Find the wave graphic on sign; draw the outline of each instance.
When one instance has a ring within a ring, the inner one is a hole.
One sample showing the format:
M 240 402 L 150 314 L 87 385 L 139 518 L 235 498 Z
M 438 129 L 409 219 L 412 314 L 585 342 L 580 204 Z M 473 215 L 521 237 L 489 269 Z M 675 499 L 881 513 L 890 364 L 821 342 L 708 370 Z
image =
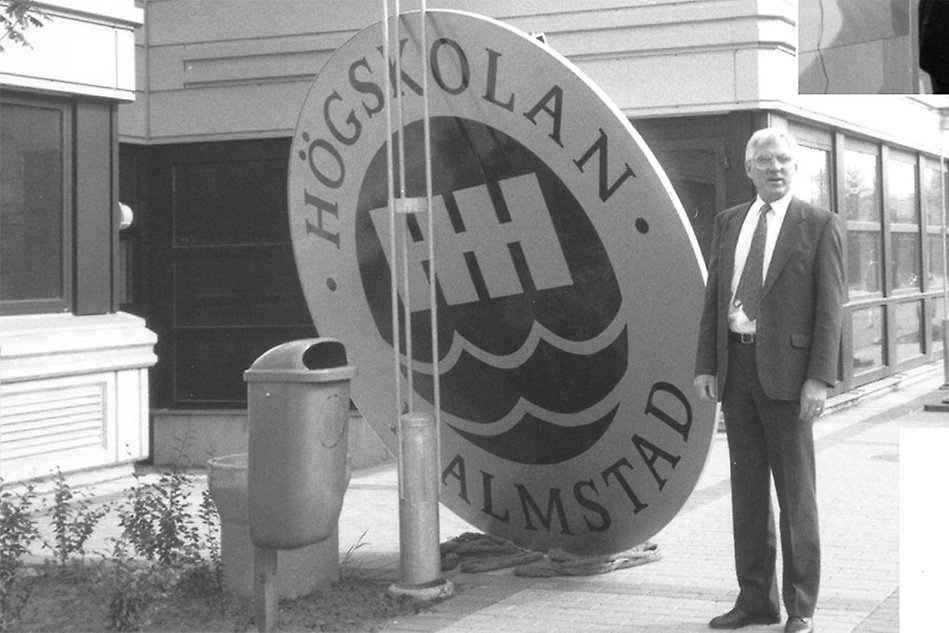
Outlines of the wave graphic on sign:
M 582 343 L 568 342 L 553 335 L 537 323 L 532 330 L 532 335 L 517 353 L 501 357 L 488 354 L 457 334 L 451 352 L 438 364 L 442 391 L 441 406 L 446 413 L 480 424 L 496 422 L 509 413 L 521 399 L 540 406 L 552 413 L 579 413 L 599 403 L 612 391 L 625 374 L 628 363 L 628 333 L 626 325 L 618 323 L 619 328 L 610 328 L 594 339 Z M 433 380 L 431 364 L 415 362 L 413 376 L 416 391 L 429 402 L 433 401 Z
M 603 402 L 618 402 L 620 395 L 614 394 L 628 367 L 628 327 L 618 321 L 594 339 L 582 342 L 566 341 L 536 323 L 524 345 L 514 354 L 500 357 L 488 354 L 457 334 L 444 363 L 439 365 L 441 399 L 440 406 L 450 427 L 473 444 L 499 457 L 520 463 L 536 465 L 558 463 L 583 453 L 597 442 L 613 421 L 617 407 L 603 414 Z M 413 374 L 415 391 L 430 403 L 434 402 L 434 382 L 431 365 L 415 362 Z
M 478 447 L 496 456 L 513 462 L 530 465 L 548 465 L 563 462 L 584 453 L 596 444 L 612 423 L 619 405 L 617 404 L 609 413 L 589 424 L 573 427 L 565 427 L 554 424 L 529 414 L 525 414 L 516 425 L 506 432 L 495 435 L 481 435 L 461 430 L 455 426 L 450 425 L 457 433 Z

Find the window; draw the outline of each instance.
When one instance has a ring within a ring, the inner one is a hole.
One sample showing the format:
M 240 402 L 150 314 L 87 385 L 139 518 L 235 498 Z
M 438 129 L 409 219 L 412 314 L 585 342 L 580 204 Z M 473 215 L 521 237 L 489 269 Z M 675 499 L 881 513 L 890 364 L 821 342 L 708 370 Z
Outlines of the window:
M 938 157 L 875 139 L 857 137 L 841 131 L 791 123 L 790 127 L 800 145 L 795 195 L 815 205 L 837 211 L 845 227 L 847 296 L 843 311 L 841 378 L 845 390 L 935 359 L 942 350 L 943 318 L 947 309 L 942 294 L 947 285 L 944 256 L 949 240 L 943 240 L 942 176 Z
M 883 333 L 885 329 L 885 312 L 882 306 L 871 306 L 852 310 L 851 316 L 851 326 L 853 351 L 852 360 L 853 375 L 859 376 L 884 367 L 886 362 Z
M 842 204 L 847 223 L 848 239 L 848 280 L 851 300 L 861 296 L 883 294 L 882 248 L 881 195 L 878 173 L 878 155 L 849 148 L 845 152 L 845 193 Z
M 832 209 L 831 196 L 831 189 L 830 152 L 826 150 L 802 145 L 799 149 L 798 171 L 795 180 L 795 195 L 819 208 Z
M 5 97 L 0 105 L 0 314 L 59 312 L 67 309 L 70 290 L 68 267 L 70 259 L 68 212 L 67 167 L 68 110 L 66 105 L 53 101 Z
M 924 301 L 911 301 L 897 304 L 895 309 L 896 341 L 897 362 L 920 356 L 925 352 L 924 346 L 923 331 Z
M 926 229 L 927 249 L 927 267 L 929 282 L 928 290 L 942 289 L 945 283 L 944 256 L 943 244 L 941 237 L 943 226 L 943 215 L 942 200 L 943 192 L 940 181 L 941 173 L 937 162 L 927 161 L 924 165 L 922 172 L 922 214 Z
M 894 290 L 921 290 L 920 226 L 917 208 L 917 186 L 915 162 L 892 158 L 887 160 L 887 180 L 886 211 L 890 229 L 892 253 L 890 263 L 893 272 L 892 281 Z

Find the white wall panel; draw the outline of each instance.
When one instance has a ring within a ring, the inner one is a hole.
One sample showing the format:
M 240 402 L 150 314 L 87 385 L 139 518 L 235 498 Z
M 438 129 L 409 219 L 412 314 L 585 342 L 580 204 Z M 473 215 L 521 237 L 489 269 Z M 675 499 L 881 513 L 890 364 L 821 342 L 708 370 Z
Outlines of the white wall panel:
M 461 9 L 495 17 L 526 32 L 544 32 L 551 47 L 578 65 L 630 116 L 706 112 L 724 108 L 751 108 L 796 89 L 795 56 L 797 3 L 793 0 L 590 0 L 579 2 L 524 2 L 437 0 L 426 3 L 429 8 Z M 291 134 L 311 80 L 335 49 L 359 30 L 381 19 L 381 4 L 375 1 L 341 2 L 329 0 L 229 0 L 223 3 L 194 0 L 151 0 L 146 3 L 146 36 L 148 60 L 140 88 L 147 105 L 128 119 L 119 118 L 123 138 L 143 142 L 174 142 L 284 136 Z M 749 62 L 753 72 L 744 72 L 747 58 L 759 56 L 777 63 L 780 71 L 763 76 L 762 63 Z M 402 2 L 403 11 L 415 10 L 418 3 Z M 124 105 L 121 113 L 137 108 Z
M 89 374 L 64 378 L 0 384 L 0 475 L 6 482 L 48 476 L 56 473 L 57 468 L 65 472 L 113 464 L 116 420 L 114 407 L 115 379 L 114 374 Z
M 274 136 L 291 134 L 309 86 L 307 82 L 248 85 L 237 90 L 229 87 L 212 87 L 169 93 L 156 93 L 151 96 L 149 121 L 152 137 L 167 142 L 198 140 L 218 140 Z
M 54 474 L 57 467 L 66 472 L 126 463 L 148 456 L 148 392 L 147 369 L 156 362 L 153 350 L 156 338 L 140 318 L 119 313 L 84 317 L 61 314 L 4 317 L 0 338 L 0 477 L 9 482 Z
M 68 0 L 52 0 L 36 4 L 49 18 L 41 28 L 31 27 L 26 34 L 30 47 L 20 46 L 7 42 L 0 58 L 0 84 L 124 100 L 134 99 L 135 82 L 134 71 L 134 27 L 141 23 L 142 12 L 134 7 L 132 0 L 117 0 L 107 3 L 80 3 Z
M 139 460 L 149 456 L 149 438 L 148 429 L 149 411 L 148 370 L 142 369 L 121 371 L 116 373 L 116 406 L 117 420 L 130 421 L 144 421 L 137 424 L 121 424 L 117 426 L 114 458 L 117 463 L 133 460 Z

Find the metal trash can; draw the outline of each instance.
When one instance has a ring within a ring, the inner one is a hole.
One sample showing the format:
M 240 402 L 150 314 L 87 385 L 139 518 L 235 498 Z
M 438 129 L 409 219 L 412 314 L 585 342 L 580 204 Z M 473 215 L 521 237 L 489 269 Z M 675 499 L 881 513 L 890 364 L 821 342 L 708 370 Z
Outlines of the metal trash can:
M 335 533 L 348 479 L 348 426 L 350 381 L 358 371 L 348 364 L 344 346 L 335 339 L 315 338 L 288 342 L 273 348 L 260 356 L 243 375 L 248 387 L 249 440 L 248 445 L 248 520 L 251 541 L 258 547 L 273 549 L 294 549 L 322 541 Z

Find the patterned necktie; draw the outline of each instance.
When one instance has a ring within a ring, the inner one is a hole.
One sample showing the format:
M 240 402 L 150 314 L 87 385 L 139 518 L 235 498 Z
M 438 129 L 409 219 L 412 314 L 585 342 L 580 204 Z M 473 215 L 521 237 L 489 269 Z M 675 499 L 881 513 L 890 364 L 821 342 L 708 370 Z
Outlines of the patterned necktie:
M 749 251 L 735 295 L 735 307 L 741 307 L 748 319 L 755 320 L 758 312 L 758 305 L 763 283 L 763 266 L 765 246 L 767 231 L 767 213 L 773 209 L 766 203 L 759 211 L 759 216 L 752 239 Z

